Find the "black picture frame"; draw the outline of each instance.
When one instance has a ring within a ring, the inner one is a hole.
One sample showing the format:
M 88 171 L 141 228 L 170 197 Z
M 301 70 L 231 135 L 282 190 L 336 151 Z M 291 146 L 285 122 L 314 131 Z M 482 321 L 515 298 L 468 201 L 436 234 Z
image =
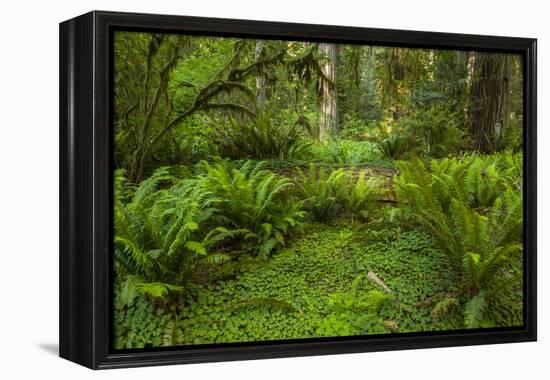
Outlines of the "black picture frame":
M 470 345 L 535 341 L 537 324 L 536 281 L 536 95 L 536 39 L 394 30 L 194 17 L 94 11 L 60 23 L 60 299 L 60 356 L 93 369 L 316 355 Z M 483 329 L 342 338 L 336 338 L 182 347 L 115 352 L 112 348 L 112 267 L 111 258 L 113 234 L 112 221 L 113 200 L 112 183 L 112 38 L 114 30 L 129 30 L 272 39 L 284 39 L 392 46 L 517 53 L 522 55 L 524 78 L 524 326 L 517 328 Z

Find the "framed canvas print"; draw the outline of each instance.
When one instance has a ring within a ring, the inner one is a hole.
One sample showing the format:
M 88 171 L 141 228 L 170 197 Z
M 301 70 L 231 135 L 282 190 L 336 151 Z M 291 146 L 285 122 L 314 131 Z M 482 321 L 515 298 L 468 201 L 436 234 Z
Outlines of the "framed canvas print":
M 60 356 L 91 368 L 106 368 L 529 341 L 536 340 L 536 43 L 533 39 L 94 11 L 60 24 Z

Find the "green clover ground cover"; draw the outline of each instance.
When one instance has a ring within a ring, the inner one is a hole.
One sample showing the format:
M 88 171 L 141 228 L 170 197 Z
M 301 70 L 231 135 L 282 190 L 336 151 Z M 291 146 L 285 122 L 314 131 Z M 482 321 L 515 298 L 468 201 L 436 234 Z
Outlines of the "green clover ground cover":
M 425 234 L 414 230 L 402 232 L 388 229 L 365 229 L 363 225 L 335 224 L 330 226 L 313 224 L 307 226 L 303 237 L 294 241 L 264 265 L 249 269 L 232 279 L 194 288 L 185 298 L 185 305 L 177 311 L 177 331 L 171 331 L 173 315 L 147 301 L 137 302 L 117 317 L 117 348 L 134 347 L 167 344 L 203 344 L 353 335 L 453 329 L 460 327 L 460 318 L 446 317 L 439 319 L 432 309 L 436 303 L 459 292 L 451 270 L 442 272 L 441 268 L 449 266 L 446 256 L 436 248 L 434 240 Z M 368 278 L 369 271 L 377 275 L 393 293 L 386 293 L 382 287 Z M 521 309 L 511 312 L 508 307 L 502 314 L 513 318 L 521 318 Z

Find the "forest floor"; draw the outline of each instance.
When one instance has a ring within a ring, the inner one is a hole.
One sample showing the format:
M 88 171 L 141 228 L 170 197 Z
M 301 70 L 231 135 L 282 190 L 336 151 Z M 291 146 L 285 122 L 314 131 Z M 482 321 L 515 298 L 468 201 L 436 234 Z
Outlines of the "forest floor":
M 184 345 L 217 344 L 295 339 L 449 330 L 463 328 L 462 313 L 436 313 L 437 306 L 441 301 L 452 300 L 461 295 L 460 280 L 450 265 L 448 256 L 439 249 L 435 239 L 418 228 L 378 221 L 356 222 L 341 216 L 326 223 L 306 222 L 300 233 L 286 240 L 285 246 L 266 261 L 257 260 L 245 255 L 230 262 L 226 271 L 219 265 L 199 267 L 175 314 L 148 302 L 139 302 L 116 317 L 120 333 L 117 348 L 128 348 L 159 341 L 172 346 L 172 337 L 177 336 L 177 342 Z M 522 292 L 520 286 L 505 290 L 491 318 L 504 326 L 521 325 Z M 395 166 L 383 164 L 352 166 L 347 170 L 366 170 L 366 176 L 382 177 L 388 189 L 393 186 L 392 178 L 396 171 Z M 274 160 L 267 163 L 270 170 L 289 176 L 285 168 L 297 164 Z M 378 201 L 386 204 L 395 202 L 391 190 L 388 196 Z M 309 163 L 299 166 L 304 170 L 309 170 Z M 170 321 L 176 321 L 176 336 Z
M 434 324 L 429 306 L 436 302 L 433 294 L 443 296 L 447 293 L 455 291 L 456 280 L 447 275 L 453 271 L 442 271 L 441 266 L 448 266 L 446 256 L 434 247 L 434 241 L 422 232 L 364 228 L 365 224 L 351 224 L 345 220 L 332 225 L 308 224 L 301 238 L 295 240 L 264 265 L 249 269 L 233 279 L 198 288 L 180 313 L 180 326 L 186 344 L 238 342 L 332 336 L 417 331 L 449 328 L 448 323 Z M 386 292 L 381 285 L 369 278 L 369 273 L 374 273 L 391 291 L 389 299 L 379 305 L 364 296 L 372 290 Z

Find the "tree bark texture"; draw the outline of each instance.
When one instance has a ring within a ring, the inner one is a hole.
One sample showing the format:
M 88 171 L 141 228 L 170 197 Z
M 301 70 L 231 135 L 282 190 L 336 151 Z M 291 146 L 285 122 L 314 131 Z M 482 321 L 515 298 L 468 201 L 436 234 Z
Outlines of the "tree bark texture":
M 473 148 L 481 152 L 492 152 L 498 149 L 499 140 L 508 124 L 509 72 L 509 63 L 507 57 L 500 54 L 476 52 L 473 65 L 473 78 L 470 95 L 470 110 L 469 129 L 472 140 Z
M 266 97 L 266 78 L 265 74 L 260 74 L 256 76 L 257 105 L 260 111 L 264 109 Z M 258 40 L 256 44 L 255 51 L 255 58 L 256 60 L 260 59 L 264 44 L 264 40 Z
M 331 43 L 319 43 L 319 50 L 326 56 L 321 68 L 324 78 L 321 78 L 320 87 L 320 107 L 321 113 L 319 123 L 319 140 L 325 141 L 332 137 L 337 135 L 339 127 L 338 114 L 336 79 L 336 69 L 338 61 L 338 45 Z

